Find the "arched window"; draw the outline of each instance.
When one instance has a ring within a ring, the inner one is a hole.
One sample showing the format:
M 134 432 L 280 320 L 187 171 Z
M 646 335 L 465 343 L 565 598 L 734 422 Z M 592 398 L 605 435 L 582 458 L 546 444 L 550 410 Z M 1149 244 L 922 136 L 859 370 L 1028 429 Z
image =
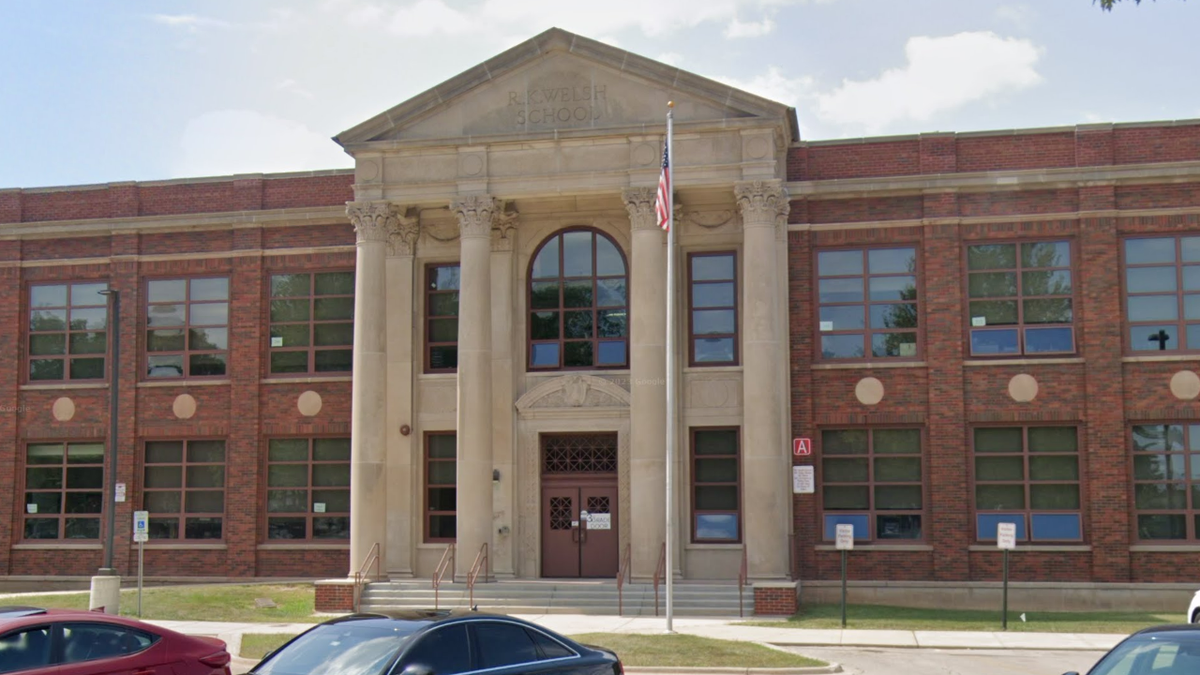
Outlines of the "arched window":
M 628 314 L 627 269 L 623 253 L 607 235 L 590 229 L 574 229 L 559 232 L 544 242 L 534 256 L 529 275 L 529 340 L 528 361 L 530 370 L 623 368 L 628 366 Z

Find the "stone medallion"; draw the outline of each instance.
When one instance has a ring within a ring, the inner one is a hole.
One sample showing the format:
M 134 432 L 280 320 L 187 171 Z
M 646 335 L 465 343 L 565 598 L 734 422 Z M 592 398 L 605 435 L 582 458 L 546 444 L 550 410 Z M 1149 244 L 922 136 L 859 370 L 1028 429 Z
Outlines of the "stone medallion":
M 855 394 L 858 401 L 864 405 L 876 405 L 883 399 L 885 391 L 883 383 L 879 379 L 872 377 L 867 377 L 860 380 L 856 385 Z
M 315 391 L 309 390 L 301 394 L 297 400 L 297 408 L 301 414 L 308 417 L 312 417 L 318 414 L 322 407 L 323 402 L 321 396 Z
M 1170 380 L 1170 391 L 1177 399 L 1184 400 L 1193 400 L 1200 396 L 1200 377 L 1195 372 L 1188 370 L 1184 370 L 1175 373 Z
M 1024 403 L 1030 402 L 1034 400 L 1038 394 L 1039 390 L 1039 385 L 1037 381 L 1033 376 L 1021 373 L 1012 377 L 1008 385 L 1008 394 L 1014 401 Z
M 197 408 L 197 403 L 194 397 L 189 394 L 181 394 L 175 398 L 172 407 L 174 415 L 179 419 L 190 419 L 195 415 Z
M 71 398 L 65 397 L 59 397 L 52 405 L 52 414 L 55 419 L 60 422 L 70 421 L 74 417 L 76 410 L 75 404 Z

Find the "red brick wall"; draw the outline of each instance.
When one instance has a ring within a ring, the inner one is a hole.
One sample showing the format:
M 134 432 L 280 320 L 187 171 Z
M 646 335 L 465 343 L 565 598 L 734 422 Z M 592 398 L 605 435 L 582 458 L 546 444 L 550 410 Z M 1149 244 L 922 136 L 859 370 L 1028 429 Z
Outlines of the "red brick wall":
M 348 583 L 316 583 L 315 588 L 315 610 L 319 612 L 351 612 L 353 607 L 354 586 Z
M 795 614 L 798 610 L 798 600 L 796 588 L 754 587 L 754 601 L 753 614 L 758 615 L 789 616 Z

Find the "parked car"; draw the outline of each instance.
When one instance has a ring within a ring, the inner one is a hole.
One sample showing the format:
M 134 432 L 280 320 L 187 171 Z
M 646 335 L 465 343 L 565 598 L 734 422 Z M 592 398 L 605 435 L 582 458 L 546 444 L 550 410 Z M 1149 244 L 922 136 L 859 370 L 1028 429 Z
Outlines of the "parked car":
M 579 644 L 543 627 L 508 616 L 460 610 L 420 610 L 356 614 L 327 621 L 308 630 L 271 653 L 252 669 L 249 675 L 313 675 L 333 673 L 340 675 L 447 675 L 486 670 L 495 675 L 623 675 L 623 666 L 615 653 L 604 648 Z
M 1200 672 L 1200 629 L 1194 625 L 1169 625 L 1145 629 L 1134 634 L 1119 643 L 1088 671 L 1087 675 L 1195 675 Z M 1065 675 L 1078 675 L 1078 673 L 1068 673 Z
M 1191 601 L 1187 614 L 1187 619 L 1188 623 L 1196 624 L 1200 622 L 1200 591 L 1197 591 L 1194 595 Z
M 214 638 L 189 636 L 132 619 L 96 612 L 9 606 L 0 608 L 0 673 L 72 675 L 101 675 L 133 673 L 137 675 L 232 675 L 229 666 L 231 659 L 224 642 Z

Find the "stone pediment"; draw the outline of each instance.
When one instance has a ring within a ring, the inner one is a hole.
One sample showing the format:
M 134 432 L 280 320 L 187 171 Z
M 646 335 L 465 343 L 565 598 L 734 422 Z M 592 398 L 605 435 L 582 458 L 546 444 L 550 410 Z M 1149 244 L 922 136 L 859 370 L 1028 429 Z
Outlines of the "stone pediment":
M 515 404 L 519 412 L 526 413 L 560 411 L 583 412 L 584 408 L 599 412 L 610 412 L 618 410 L 627 414 L 630 403 L 630 393 L 611 381 L 594 376 L 579 374 L 571 374 L 552 379 L 535 386 L 523 395 Z
M 337 136 L 335 140 L 347 148 L 381 142 L 426 142 L 441 139 L 559 136 L 565 132 L 607 131 L 612 132 L 665 128 L 666 102 L 674 100 L 676 126 L 735 125 L 740 121 L 779 125 L 788 142 L 799 139 L 794 109 L 628 52 L 558 29 L 551 29 Z

